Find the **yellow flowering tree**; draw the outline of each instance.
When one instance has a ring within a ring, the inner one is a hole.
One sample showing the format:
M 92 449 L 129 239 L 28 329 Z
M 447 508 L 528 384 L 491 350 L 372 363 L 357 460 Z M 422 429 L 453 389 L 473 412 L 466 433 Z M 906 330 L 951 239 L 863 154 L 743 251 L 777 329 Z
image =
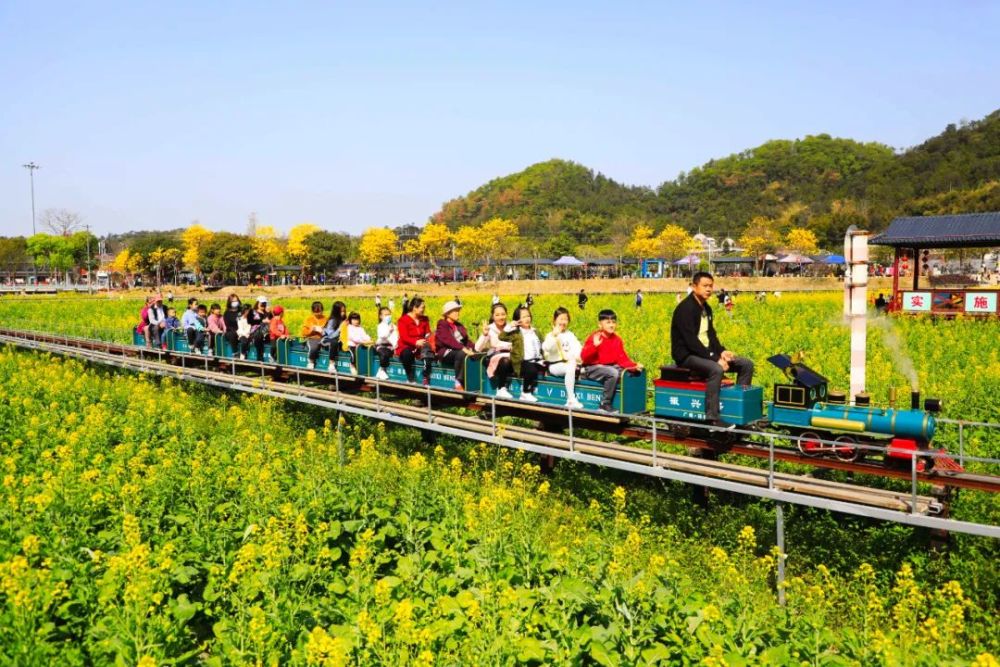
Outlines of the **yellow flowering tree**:
M 284 249 L 275 229 L 273 226 L 261 226 L 256 228 L 253 243 L 256 250 L 262 262 L 273 270 L 273 266 L 282 262 L 284 258 Z
M 322 230 L 319 226 L 312 223 L 302 223 L 291 228 L 289 232 L 286 250 L 290 260 L 302 266 L 302 273 L 304 274 L 308 261 L 310 251 L 309 247 L 306 243 L 306 239 L 311 235 Z
M 751 256 L 759 260 L 766 254 L 777 250 L 782 240 L 777 228 L 776 220 L 761 216 L 752 219 L 740 237 L 738 243 Z
M 655 257 L 659 254 L 661 246 L 660 240 L 654 236 L 654 231 L 650 226 L 643 224 L 639 224 L 633 231 L 631 238 L 625 250 L 625 254 L 641 261 L 647 259 Z
M 366 230 L 362 235 L 359 243 L 358 254 L 362 264 L 366 266 L 370 266 L 390 261 L 396 252 L 398 245 L 398 237 L 395 232 L 387 228 L 374 227 Z
M 427 258 L 430 262 L 436 266 L 436 260 L 448 256 L 452 247 L 453 239 L 453 234 L 445 224 L 428 223 L 422 231 L 419 237 L 419 251 L 421 255 Z
M 194 222 L 182 233 L 181 238 L 183 246 L 183 261 L 186 266 L 193 270 L 200 280 L 202 276 L 201 265 L 201 258 L 203 249 L 213 236 L 213 232 L 196 222 Z
M 810 229 L 793 229 L 788 232 L 785 242 L 788 249 L 803 254 L 815 254 L 818 250 L 818 244 L 816 235 Z
M 676 224 L 668 224 L 657 237 L 660 245 L 660 250 L 667 259 L 676 259 L 682 257 L 692 250 L 694 245 L 697 243 L 686 229 Z

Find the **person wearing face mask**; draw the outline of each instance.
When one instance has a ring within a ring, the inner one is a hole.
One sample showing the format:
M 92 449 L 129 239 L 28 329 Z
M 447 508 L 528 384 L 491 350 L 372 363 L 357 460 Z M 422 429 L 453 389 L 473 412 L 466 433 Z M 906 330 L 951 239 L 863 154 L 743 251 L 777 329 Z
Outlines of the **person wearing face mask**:
M 642 372 L 643 366 L 630 359 L 626 353 L 622 339 L 616 334 L 617 316 L 613 310 L 605 309 L 599 312 L 599 329 L 587 337 L 581 351 L 581 356 L 584 366 L 581 377 L 599 382 L 604 386 L 599 412 L 613 413 L 613 400 L 617 385 L 623 371 Z
M 324 328 L 328 320 L 324 314 L 323 304 L 319 301 L 314 301 L 311 306 L 311 313 L 306 319 L 302 326 L 301 333 L 308 347 L 308 356 L 307 369 L 314 369 L 317 360 L 323 345 Z
M 227 298 L 226 308 L 223 314 L 224 333 L 224 337 L 235 357 L 238 353 L 239 347 L 239 333 L 238 335 L 240 313 L 242 304 L 239 298 L 235 293 L 231 293 Z
M 582 351 L 582 346 L 574 334 L 568 329 L 570 321 L 570 314 L 566 308 L 560 307 L 555 310 L 553 318 L 553 329 L 547 334 L 542 346 L 543 353 L 547 364 L 547 372 L 551 375 L 564 378 L 567 395 L 567 407 L 574 409 L 580 409 L 585 406 L 575 397 L 575 386 L 577 370 L 582 363 L 580 356 Z
M 380 367 L 375 377 L 380 380 L 389 380 L 388 369 L 399 339 L 398 330 L 392 319 L 391 309 L 382 306 L 379 311 L 379 321 L 376 331 L 375 352 L 379 359 Z

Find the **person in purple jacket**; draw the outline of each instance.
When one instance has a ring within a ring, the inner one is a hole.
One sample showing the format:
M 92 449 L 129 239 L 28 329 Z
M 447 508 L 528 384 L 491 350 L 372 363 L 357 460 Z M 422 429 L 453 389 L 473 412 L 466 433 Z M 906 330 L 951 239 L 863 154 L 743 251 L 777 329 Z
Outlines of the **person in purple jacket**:
M 465 359 L 473 350 L 473 343 L 470 339 L 464 326 L 459 320 L 462 306 L 455 301 L 447 301 L 442 310 L 443 316 L 436 326 L 435 338 L 438 360 L 444 365 L 453 366 L 455 373 L 455 391 L 464 391 L 464 365 Z

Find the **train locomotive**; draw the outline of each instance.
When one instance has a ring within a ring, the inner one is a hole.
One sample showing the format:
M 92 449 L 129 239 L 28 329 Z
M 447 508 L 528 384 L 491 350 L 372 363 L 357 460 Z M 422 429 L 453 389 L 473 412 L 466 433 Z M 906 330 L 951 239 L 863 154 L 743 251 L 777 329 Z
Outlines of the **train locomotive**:
M 870 406 L 866 395 L 857 396 L 852 406 L 843 392 L 829 390 L 829 380 L 796 359 L 780 353 L 767 360 L 784 372 L 789 382 L 774 384 L 771 400 L 765 402 L 763 386 L 738 386 L 726 378 L 720 392 L 720 412 L 722 419 L 746 431 L 780 430 L 799 437 L 798 446 L 803 455 L 833 457 L 846 462 L 857 461 L 866 455 L 865 444 L 885 448 L 885 463 L 908 463 L 917 451 L 927 450 L 936 430 L 935 414 L 941 410 L 941 400 L 928 398 L 921 411 L 917 392 L 912 393 L 910 409 Z M 659 378 L 654 381 L 652 405 L 647 402 L 647 371 L 622 373 L 612 405 L 623 419 L 632 414 L 647 414 L 692 425 L 671 427 L 679 437 L 685 437 L 705 421 L 705 379 L 686 368 L 662 365 Z M 332 355 L 323 350 L 315 368 L 368 378 L 376 376 L 380 363 L 371 346 L 361 345 L 354 360 L 348 352 L 338 350 Z M 306 345 L 297 339 L 282 339 L 265 345 L 265 355 L 278 367 L 305 369 L 309 358 Z M 465 360 L 465 392 L 491 397 L 496 393 L 484 370 L 485 355 L 471 354 Z M 564 409 L 567 397 L 563 378 L 542 376 L 535 393 L 539 405 Z M 601 384 L 580 378 L 574 392 L 586 411 L 596 410 L 601 401 Z M 454 391 L 455 371 L 434 361 L 429 386 L 438 391 Z M 164 338 L 167 350 L 185 354 L 191 351 L 182 332 L 170 330 Z M 215 336 L 212 355 L 222 359 L 234 357 L 233 350 L 222 336 Z M 393 357 L 388 372 L 391 382 L 406 383 L 406 374 L 399 359 Z M 520 394 L 520 380 L 513 378 L 508 389 L 516 399 Z M 921 471 L 931 468 L 933 457 L 920 457 L 918 465 Z M 145 346 L 143 335 L 133 330 L 133 345 Z M 247 360 L 257 362 L 255 350 L 250 345 Z M 717 444 L 723 441 L 707 438 Z
M 775 384 L 771 401 L 763 402 L 763 388 L 759 386 L 737 386 L 725 379 L 720 394 L 720 411 L 722 419 L 744 429 L 777 429 L 798 436 L 798 448 L 805 456 L 831 456 L 846 462 L 859 460 L 867 454 L 863 444 L 886 448 L 886 462 L 908 462 L 915 452 L 928 449 L 936 430 L 935 413 L 941 412 L 942 402 L 938 399 L 926 398 L 924 409 L 920 409 L 918 392 L 912 392 L 910 409 L 870 406 L 867 394 L 857 395 L 852 406 L 844 393 L 830 389 L 828 379 L 799 361 L 780 353 L 769 358 L 769 362 L 783 371 L 789 382 Z M 662 366 L 660 379 L 654 381 L 655 415 L 696 423 L 705 421 L 705 382 L 688 369 L 675 366 Z M 920 470 L 930 470 L 934 457 L 923 457 L 918 464 Z

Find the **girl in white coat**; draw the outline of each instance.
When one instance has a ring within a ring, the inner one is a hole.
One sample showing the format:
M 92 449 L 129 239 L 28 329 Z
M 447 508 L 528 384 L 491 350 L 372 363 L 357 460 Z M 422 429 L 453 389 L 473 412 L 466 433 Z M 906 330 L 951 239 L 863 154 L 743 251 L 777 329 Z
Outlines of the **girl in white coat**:
M 547 335 L 542 345 L 542 350 L 547 366 L 547 372 L 551 375 L 564 378 L 567 395 L 567 408 L 580 409 L 585 406 L 575 397 L 575 383 L 577 370 L 581 363 L 580 357 L 582 346 L 574 334 L 568 329 L 570 321 L 570 315 L 567 309 L 561 307 L 556 309 L 553 320 L 553 329 Z

